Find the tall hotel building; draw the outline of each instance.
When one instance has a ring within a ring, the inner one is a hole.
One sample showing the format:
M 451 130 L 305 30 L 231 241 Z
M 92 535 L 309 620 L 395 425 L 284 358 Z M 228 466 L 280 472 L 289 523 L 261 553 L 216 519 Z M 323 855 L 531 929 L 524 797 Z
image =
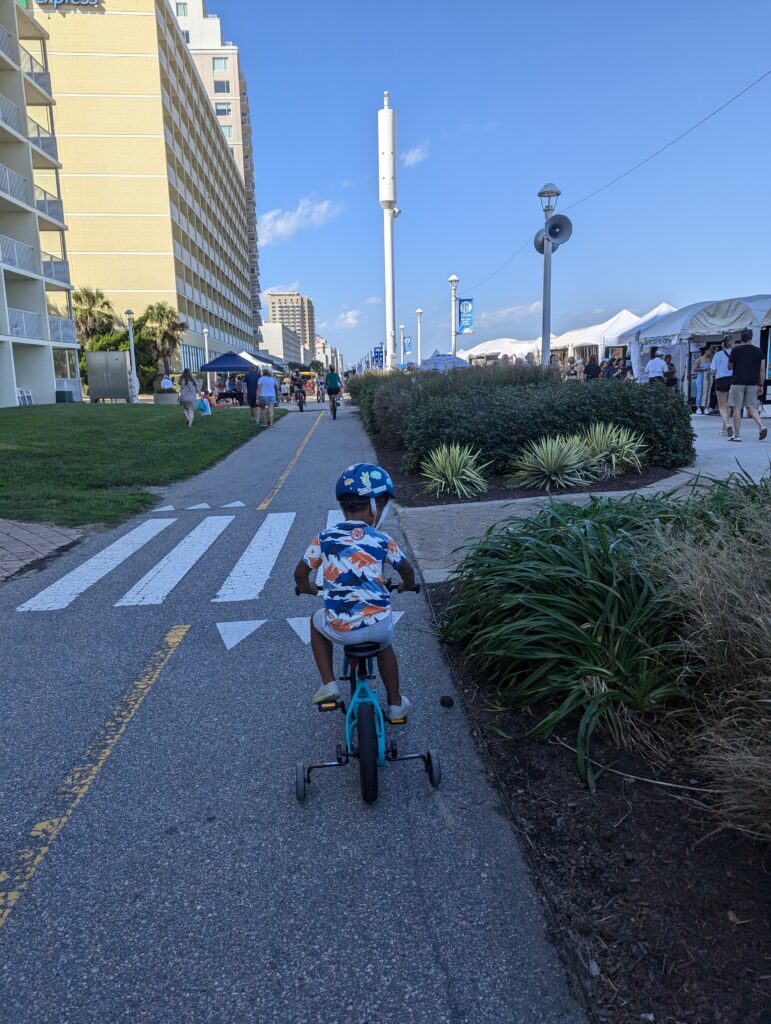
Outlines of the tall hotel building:
M 64 212 L 59 189 L 59 162 L 54 131 L 52 90 L 46 55 L 46 33 L 33 16 L 30 1 L 0 0 L 0 407 L 81 398 L 74 323 L 70 317 L 70 275 L 66 257 Z
M 259 343 L 259 328 L 262 323 L 252 129 L 246 80 L 241 68 L 238 47 L 229 42 L 223 44 L 220 19 L 208 13 L 205 0 L 172 0 L 172 5 L 221 127 L 243 179 L 246 192 L 250 265 L 252 312 L 256 343 Z
M 301 337 L 303 346 L 313 353 L 315 349 L 316 330 L 315 325 L 315 313 L 313 303 L 309 297 L 293 292 L 268 292 L 269 321 L 275 323 L 281 323 L 288 327 Z
M 204 361 L 204 328 L 208 329 L 210 356 L 230 351 L 255 351 L 249 260 L 248 210 L 243 181 L 168 0 L 100 0 L 87 4 L 70 0 L 37 0 L 38 16 L 50 35 L 48 54 L 55 91 L 63 199 L 68 213 L 68 251 L 73 283 L 102 289 L 120 314 L 130 308 L 139 316 L 149 304 L 165 300 L 177 309 L 189 328 L 183 340 L 181 363 L 197 370 Z

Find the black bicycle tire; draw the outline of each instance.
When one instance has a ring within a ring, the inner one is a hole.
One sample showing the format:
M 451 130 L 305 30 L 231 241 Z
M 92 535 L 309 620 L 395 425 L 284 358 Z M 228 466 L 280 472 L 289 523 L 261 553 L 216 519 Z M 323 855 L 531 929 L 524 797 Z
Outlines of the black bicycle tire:
M 331 408 L 332 416 L 333 420 L 336 420 L 337 410 L 337 403 L 336 401 L 332 403 L 332 410 Z
M 378 746 L 374 710 L 370 703 L 364 703 L 359 706 L 357 726 L 361 794 L 363 799 L 367 803 L 372 803 L 378 798 Z

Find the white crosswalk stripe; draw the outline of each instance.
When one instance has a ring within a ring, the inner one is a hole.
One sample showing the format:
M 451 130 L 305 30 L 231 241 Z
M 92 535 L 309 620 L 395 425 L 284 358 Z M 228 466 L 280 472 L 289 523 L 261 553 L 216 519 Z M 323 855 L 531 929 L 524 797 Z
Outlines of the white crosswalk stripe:
M 152 539 L 177 520 L 173 518 L 147 520 L 28 601 L 18 607 L 18 611 L 44 611 L 59 610 L 65 608 L 88 589 L 121 564 Z
M 201 522 L 116 603 L 116 607 L 143 605 L 159 605 L 186 575 L 224 530 L 233 520 L 234 516 L 208 516 Z
M 294 512 L 268 514 L 266 518 L 214 598 L 212 602 L 229 602 L 253 600 L 259 596 L 270 575 L 296 516 Z
M 339 507 L 329 511 L 325 528 L 329 529 L 336 525 L 344 519 L 341 509 Z M 321 566 L 320 566 L 316 574 L 315 581 L 317 586 L 321 587 L 323 580 L 322 574 L 323 570 Z

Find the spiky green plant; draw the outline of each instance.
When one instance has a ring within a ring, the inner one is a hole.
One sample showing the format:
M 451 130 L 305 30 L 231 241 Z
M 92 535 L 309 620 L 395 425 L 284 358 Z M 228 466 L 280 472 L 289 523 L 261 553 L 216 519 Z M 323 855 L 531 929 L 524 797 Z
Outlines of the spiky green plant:
M 641 474 L 644 459 L 648 451 L 641 434 L 627 427 L 607 422 L 596 422 L 587 427 L 578 435 L 587 447 L 605 476 L 611 478 L 633 469 Z
M 464 446 L 454 443 L 442 445 L 430 452 L 426 460 L 421 463 L 421 474 L 426 480 L 426 491 L 438 497 L 446 493 L 466 498 L 488 491 L 488 485 L 484 475 L 490 463 L 479 464 L 480 453 L 468 445 Z
M 596 458 L 583 440 L 576 436 L 557 435 L 544 437 L 528 443 L 510 463 L 511 473 L 507 481 L 508 486 L 551 490 L 580 486 L 597 478 Z

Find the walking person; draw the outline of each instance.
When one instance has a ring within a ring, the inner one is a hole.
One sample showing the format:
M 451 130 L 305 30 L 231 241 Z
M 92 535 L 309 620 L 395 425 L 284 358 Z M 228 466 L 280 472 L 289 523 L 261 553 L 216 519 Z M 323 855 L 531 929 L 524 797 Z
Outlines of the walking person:
M 251 423 L 257 424 L 260 418 L 257 411 L 258 401 L 258 388 L 261 375 L 261 371 L 254 369 L 250 369 L 244 376 L 244 383 L 246 390 L 246 397 L 250 412 Z
M 694 414 L 705 415 L 705 408 L 709 401 L 710 394 L 713 351 L 712 347 L 705 347 L 696 361 L 694 365 L 695 389 L 695 405 Z
M 180 379 L 180 387 L 177 402 L 183 409 L 188 427 L 192 427 L 194 419 L 195 410 L 199 392 L 198 385 L 190 370 L 186 367 L 182 373 Z
M 768 433 L 767 428 L 762 425 L 759 409 L 759 396 L 762 392 L 766 364 L 758 347 L 752 344 L 752 331 L 746 329 L 742 331 L 740 342 L 732 349 L 728 362 L 728 367 L 732 372 L 731 385 L 728 398 L 728 404 L 732 409 L 733 426 L 728 426 L 728 436 L 730 441 L 741 442 L 741 412 L 744 407 L 749 415 L 755 422 L 759 430 L 759 440 L 764 440 Z
M 272 427 L 274 424 L 275 408 L 278 398 L 278 392 L 276 378 L 271 374 L 267 368 L 264 368 L 258 382 L 258 403 L 263 425 Z
M 668 370 L 667 362 L 658 355 L 650 357 L 645 367 L 645 371 L 649 384 L 663 384 L 665 376 Z
M 711 370 L 715 376 L 715 390 L 719 412 L 722 423 L 722 428 L 719 436 L 729 436 L 729 424 L 728 399 L 732 376 L 732 372 L 729 366 L 732 344 L 731 340 L 727 336 L 723 339 L 721 348 L 717 350 L 711 361 Z

